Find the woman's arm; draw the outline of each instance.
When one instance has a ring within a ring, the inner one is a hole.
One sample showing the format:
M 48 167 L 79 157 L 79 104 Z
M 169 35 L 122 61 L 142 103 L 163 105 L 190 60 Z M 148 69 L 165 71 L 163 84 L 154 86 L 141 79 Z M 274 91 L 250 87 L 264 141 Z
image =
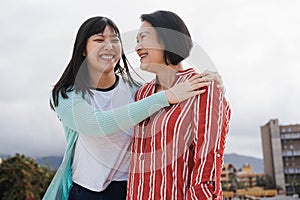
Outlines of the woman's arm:
M 200 95 L 206 91 L 201 89 L 201 88 L 209 85 L 210 83 L 202 79 L 200 75 L 196 75 L 182 83 L 180 83 L 165 91 L 162 91 L 152 95 L 142 100 L 108 111 L 101 111 L 91 105 L 79 94 L 77 94 L 73 91 L 68 93 L 68 98 L 64 99 L 59 94 L 58 102 L 58 106 L 54 108 L 58 116 L 64 125 L 75 131 L 84 134 L 104 136 L 127 130 L 150 116 L 162 108 L 185 100 L 196 95 Z M 52 99 L 52 105 L 54 105 Z
M 217 87 L 215 81 L 207 88 L 207 92 L 200 96 L 202 98 L 197 98 L 193 115 L 195 130 L 193 142 L 194 150 L 194 164 L 191 176 L 189 191 L 189 199 L 208 199 L 213 196 L 220 197 L 221 195 L 220 181 L 224 155 L 225 142 L 228 131 L 228 127 L 230 115 L 230 108 L 226 100 L 221 92 Z
M 106 111 L 101 111 L 96 108 L 88 103 L 80 94 L 77 94 L 73 91 L 67 94 L 69 98 L 65 99 L 59 96 L 59 103 L 55 110 L 58 116 L 62 123 L 71 129 L 83 134 L 96 135 L 100 136 L 104 136 L 124 131 L 132 127 L 145 119 L 150 116 L 157 111 L 164 107 L 169 106 L 165 91 L 160 92 L 148 98 L 127 105 L 122 107 L 116 108 L 112 110 Z

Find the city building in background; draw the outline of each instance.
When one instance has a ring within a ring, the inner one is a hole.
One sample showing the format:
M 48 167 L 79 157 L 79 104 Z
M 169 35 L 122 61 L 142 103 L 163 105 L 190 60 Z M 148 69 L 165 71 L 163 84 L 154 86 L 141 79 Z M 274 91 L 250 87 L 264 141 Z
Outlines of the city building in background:
M 232 164 L 228 163 L 224 163 L 224 164 L 221 175 L 221 181 L 224 182 L 229 182 L 232 176 L 234 176 L 235 178 L 237 170 L 235 166 Z
M 272 180 L 275 185 L 280 187 L 289 195 L 300 193 L 300 124 L 292 125 L 279 125 L 278 119 L 273 119 L 263 126 L 261 126 L 261 133 L 263 154 L 264 164 L 264 170 L 265 174 L 269 176 Z
M 237 188 L 237 183 L 236 174 L 237 170 L 235 166 L 232 164 L 228 163 L 224 163 L 224 165 L 222 169 L 221 177 L 221 181 L 223 189 L 231 191 L 235 191 Z
M 229 163 L 225 163 L 223 169 L 222 168 L 221 180 L 223 192 L 223 196 L 225 200 L 228 199 L 238 198 L 241 199 L 259 197 L 273 197 L 277 195 L 277 190 L 269 186 L 267 182 L 266 178 L 264 174 L 260 174 L 253 172 L 250 164 L 245 164 L 238 170 L 234 165 Z
M 259 180 L 262 180 L 264 178 L 264 174 L 258 174 L 253 172 L 250 164 L 244 164 L 241 169 L 237 173 L 237 182 L 242 185 L 246 188 L 257 186 Z
M 225 189 L 233 191 L 239 188 L 249 188 L 257 186 L 260 186 L 264 183 L 259 184 L 260 182 L 264 180 L 264 174 L 258 174 L 252 171 L 252 168 L 250 164 L 245 164 L 240 168 L 242 169 L 237 169 L 234 165 L 229 163 L 225 163 L 222 170 L 221 179 L 222 184 Z

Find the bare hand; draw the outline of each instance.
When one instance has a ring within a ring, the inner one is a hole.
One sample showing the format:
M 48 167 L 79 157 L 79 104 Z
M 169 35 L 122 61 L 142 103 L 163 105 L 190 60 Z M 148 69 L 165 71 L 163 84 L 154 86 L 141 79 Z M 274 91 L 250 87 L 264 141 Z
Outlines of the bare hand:
M 206 79 L 208 78 L 203 78 L 201 74 L 197 74 L 192 77 L 184 82 L 177 84 L 167 90 L 166 91 L 167 98 L 170 104 L 173 104 L 181 102 L 185 100 L 194 96 L 199 95 L 205 92 L 207 90 L 203 89 L 199 89 L 208 86 L 211 84 L 211 81 L 207 81 Z
M 214 71 L 205 70 L 205 71 L 200 74 L 203 79 L 204 77 L 206 81 L 210 81 L 215 80 L 217 82 L 218 82 L 217 88 L 220 89 L 223 94 L 225 93 L 225 86 L 223 84 L 222 78 L 218 72 Z

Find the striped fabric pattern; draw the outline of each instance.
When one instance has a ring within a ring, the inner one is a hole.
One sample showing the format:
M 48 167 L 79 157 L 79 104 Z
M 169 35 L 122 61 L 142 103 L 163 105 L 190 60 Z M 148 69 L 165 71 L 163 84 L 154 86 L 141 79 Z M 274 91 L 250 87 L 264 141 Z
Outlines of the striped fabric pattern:
M 127 196 L 127 200 L 154 200 L 152 199 L 172 200 L 197 199 L 204 200 L 210 197 L 214 199 L 222 199 L 222 194 L 220 178 L 223 165 L 223 161 L 226 136 L 228 132 L 230 113 L 229 105 L 221 92 L 217 89 L 216 85 L 213 81 L 205 93 L 189 99 L 179 104 L 175 104 L 168 107 L 157 112 L 136 126 L 133 139 L 130 172 Z M 136 94 L 135 100 L 140 100 L 155 93 L 155 79 L 139 89 Z M 177 74 L 174 84 L 181 83 L 197 73 L 192 69 L 177 72 Z

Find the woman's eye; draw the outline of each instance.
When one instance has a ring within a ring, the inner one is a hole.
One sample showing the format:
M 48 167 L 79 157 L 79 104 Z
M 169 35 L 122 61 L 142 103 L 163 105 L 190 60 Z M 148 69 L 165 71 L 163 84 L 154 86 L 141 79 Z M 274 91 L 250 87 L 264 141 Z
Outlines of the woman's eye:
M 143 41 L 143 40 L 145 36 L 144 35 L 140 35 L 139 38 L 137 38 L 136 42 L 138 43 Z
M 95 39 L 97 40 L 93 40 L 100 43 L 104 41 L 103 39 Z
M 117 43 L 119 42 L 119 39 L 113 39 L 112 42 Z

